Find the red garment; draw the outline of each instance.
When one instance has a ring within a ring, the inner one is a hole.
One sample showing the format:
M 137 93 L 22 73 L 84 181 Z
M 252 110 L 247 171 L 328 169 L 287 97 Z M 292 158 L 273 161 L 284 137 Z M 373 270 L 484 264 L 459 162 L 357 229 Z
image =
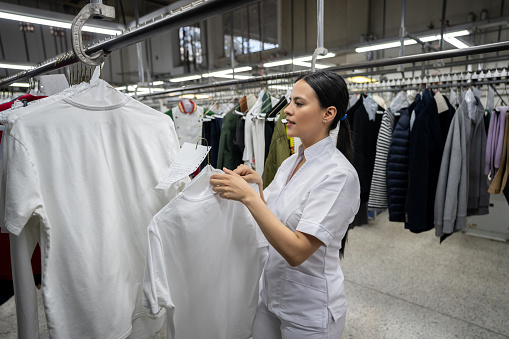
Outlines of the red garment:
M 29 102 L 41 99 L 41 98 L 45 98 L 47 96 L 35 96 L 30 94 L 26 94 L 17 98 L 16 99 L 6 103 L 0 104 L 0 111 L 3 111 L 8 109 L 12 107 L 13 103 L 17 100 L 21 101 L 24 99 L 26 99 L 28 103 Z

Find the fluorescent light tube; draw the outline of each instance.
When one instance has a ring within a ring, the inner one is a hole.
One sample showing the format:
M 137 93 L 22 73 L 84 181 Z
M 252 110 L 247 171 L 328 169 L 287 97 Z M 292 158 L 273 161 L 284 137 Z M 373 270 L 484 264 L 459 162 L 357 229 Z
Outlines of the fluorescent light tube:
M 67 22 L 52 20 L 35 17 L 16 14 L 5 12 L 0 12 L 0 19 L 4 19 L 16 21 L 26 22 L 34 24 L 57 27 L 67 29 L 71 29 L 72 24 L 71 22 Z M 109 35 L 113 35 L 120 34 L 121 30 L 117 30 L 100 27 L 94 26 L 86 25 L 81 29 L 84 31 L 101 34 Z
M 459 49 L 471 47 L 458 39 L 454 37 L 447 37 L 449 38 L 445 38 L 445 40 L 454 46 Z
M 168 80 L 171 82 L 180 82 L 192 80 L 196 80 L 201 78 L 201 75 L 190 75 L 192 76 L 187 76 L 183 77 L 175 78 Z
M 151 85 L 156 86 L 160 86 L 164 84 L 164 81 L 156 81 L 151 83 L 153 84 Z
M 12 69 L 21 70 L 27 70 L 31 68 L 32 68 L 32 66 L 22 65 L 8 64 L 0 63 L 0 68 Z
M 272 67 L 286 65 L 292 64 L 292 59 L 283 59 L 285 60 L 280 60 L 272 62 L 264 63 L 263 66 L 267 68 Z M 312 61 L 312 56 L 307 56 L 303 57 L 295 58 L 293 60 L 293 64 L 298 65 L 298 63 L 300 63 L 308 61 Z M 316 60 L 328 58 L 335 57 L 335 53 L 328 53 L 325 55 L 318 55 Z M 311 66 L 306 66 L 309 67 Z M 320 67 L 315 67 L 318 68 Z M 321 67 L 324 68 L 326 67 Z
M 395 42 L 386 43 L 368 46 L 364 47 L 357 48 L 354 50 L 358 53 L 362 53 L 372 51 L 381 50 L 398 47 L 401 45 L 399 41 Z M 413 40 L 408 39 L 404 40 L 404 45 L 411 45 L 416 44 L 418 43 L 414 40 Z
M 351 82 L 358 83 L 376 83 L 378 82 L 374 79 L 368 77 L 362 76 L 356 76 L 352 77 L 348 77 L 347 80 Z
M 27 88 L 31 86 L 27 83 L 13 83 L 9 86 L 16 87 L 22 87 Z
M 354 50 L 358 53 L 361 53 L 378 50 L 400 47 L 400 41 L 396 41 L 392 42 L 363 47 L 357 48 Z M 452 32 L 444 34 L 444 40 L 448 41 L 453 38 L 461 36 L 465 36 L 470 34 L 468 30 L 461 30 L 463 31 Z M 424 42 L 436 41 L 441 39 L 441 35 L 432 35 L 430 36 L 419 37 L 420 40 Z M 458 48 L 464 48 L 469 46 L 456 39 L 452 41 L 455 43 L 449 42 Z M 409 39 L 404 40 L 404 45 L 413 45 L 417 43 L 415 40 Z M 461 45 L 463 47 L 457 47 Z M 454 45 L 457 44 L 458 46 Z
M 307 67 L 311 68 L 312 64 L 308 62 L 297 61 L 293 61 L 295 62 L 292 64 L 300 66 Z M 318 69 L 324 69 L 332 66 L 320 64 L 315 64 L 315 68 Z

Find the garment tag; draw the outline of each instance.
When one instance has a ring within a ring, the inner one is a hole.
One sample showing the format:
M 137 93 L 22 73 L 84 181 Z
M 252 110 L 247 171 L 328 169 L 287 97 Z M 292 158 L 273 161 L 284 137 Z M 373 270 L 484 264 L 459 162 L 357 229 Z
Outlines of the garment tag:
M 185 142 L 171 165 L 169 170 L 165 176 L 156 187 L 156 189 L 166 189 L 176 182 L 177 182 L 191 174 L 198 168 L 205 158 L 210 150 L 211 147 L 189 143 Z
M 435 95 L 434 98 L 436 102 L 439 114 L 445 112 L 449 110 L 449 108 L 442 94 L 438 91 Z

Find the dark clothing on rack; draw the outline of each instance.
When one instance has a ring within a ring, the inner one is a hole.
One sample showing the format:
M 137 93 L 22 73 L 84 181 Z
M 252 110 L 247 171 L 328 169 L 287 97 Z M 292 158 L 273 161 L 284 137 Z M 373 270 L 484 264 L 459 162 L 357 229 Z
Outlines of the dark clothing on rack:
M 382 114 L 376 114 L 374 120 L 370 120 L 369 116 L 364 105 L 361 103 L 353 114 L 353 129 L 354 157 L 353 164 L 359 176 L 361 191 L 361 202 L 368 202 L 371 183 L 373 173 L 376 154 L 376 145 L 382 118 Z M 384 110 L 379 105 L 377 110 Z M 361 99 L 357 102 L 367 100 L 365 99 Z M 346 117 L 349 118 L 350 114 Z
M 409 182 L 405 210 L 405 228 L 415 233 L 425 232 L 434 228 L 434 210 L 436 190 L 444 146 L 444 142 L 441 131 L 443 130 L 441 125 L 436 102 L 430 90 L 425 90 L 421 102 L 417 106 L 415 110 L 415 121 L 411 130 L 409 148 L 409 169 L 408 174 Z M 448 122 L 447 117 L 443 119 L 445 125 Z
M 238 120 L 242 117 L 234 112 L 234 110 L 238 110 L 240 106 L 236 106 L 225 115 L 223 119 L 222 128 L 220 136 L 219 150 L 218 155 L 217 168 L 221 169 L 224 167 L 233 170 L 242 163 L 242 153 L 239 148 L 235 145 L 233 141 L 235 136 L 235 132 Z
M 456 110 L 455 109 L 450 103 L 447 97 L 443 96 L 446 102 L 449 110 L 438 114 L 439 118 L 441 131 L 442 139 L 444 143 L 445 144 L 452 120 L 454 116 Z
M 387 182 L 387 194 L 389 213 L 389 220 L 395 222 L 405 222 L 405 205 L 407 196 L 408 184 L 409 147 L 410 133 L 410 120 L 411 114 L 417 104 L 420 100 L 420 95 L 417 95 L 413 103 L 408 108 L 401 111 L 401 114 L 395 126 L 390 145 L 387 160 L 387 170 L 386 174 Z
M 275 122 L 267 120 L 269 118 L 275 118 L 280 111 L 286 107 L 287 103 L 286 97 L 283 96 L 273 108 L 266 114 L 266 118 L 264 127 L 265 133 L 265 153 L 264 162 L 266 162 L 269 152 L 271 142 L 273 133 L 274 132 Z
M 238 119 L 236 127 L 235 134 L 233 141 L 233 142 L 238 148 L 241 152 L 242 153 L 244 152 L 245 144 L 245 121 L 243 118 L 239 119 Z
M 220 118 L 216 117 L 215 119 L 211 121 L 211 138 L 210 143 L 211 149 L 209 155 L 210 153 L 210 161 L 212 166 L 216 168 L 217 168 L 217 164 L 219 152 L 219 145 L 221 132 L 222 128 L 223 118 Z

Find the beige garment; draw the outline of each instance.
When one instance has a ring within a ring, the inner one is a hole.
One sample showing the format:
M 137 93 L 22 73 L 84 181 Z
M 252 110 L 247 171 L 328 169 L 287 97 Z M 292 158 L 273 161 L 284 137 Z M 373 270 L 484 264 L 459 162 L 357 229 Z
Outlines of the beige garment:
M 505 126 L 503 144 L 502 156 L 500 165 L 489 188 L 488 192 L 491 194 L 502 194 L 502 190 L 503 190 L 507 183 L 508 178 L 509 174 L 509 119 L 506 119 Z

